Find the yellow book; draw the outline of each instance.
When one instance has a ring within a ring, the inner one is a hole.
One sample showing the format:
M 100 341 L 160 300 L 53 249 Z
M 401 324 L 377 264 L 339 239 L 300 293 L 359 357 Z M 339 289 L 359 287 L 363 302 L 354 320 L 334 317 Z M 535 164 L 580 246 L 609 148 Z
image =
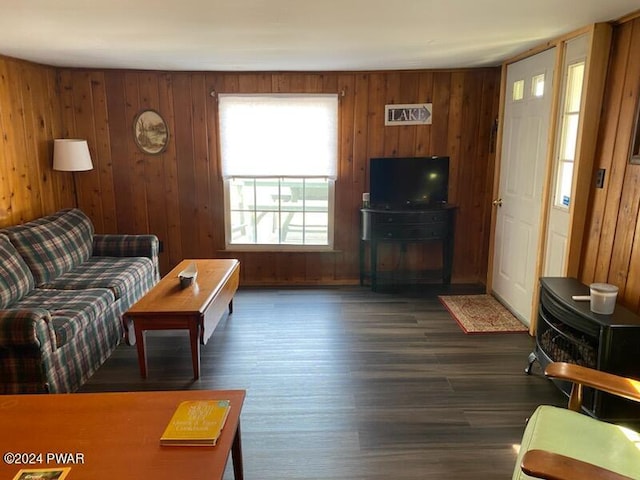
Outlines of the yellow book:
M 231 403 L 227 400 L 196 400 L 194 401 L 184 401 L 179 404 L 160 439 L 160 445 L 176 445 L 211 446 L 215 445 L 227 418 Z

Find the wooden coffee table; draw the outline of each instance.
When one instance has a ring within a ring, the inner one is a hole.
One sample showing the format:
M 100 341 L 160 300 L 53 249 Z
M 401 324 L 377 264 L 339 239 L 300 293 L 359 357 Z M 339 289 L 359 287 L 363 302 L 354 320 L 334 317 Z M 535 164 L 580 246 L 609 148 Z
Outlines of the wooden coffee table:
M 235 259 L 198 259 L 194 260 L 183 260 L 142 298 L 125 313 L 125 320 L 133 322 L 138 353 L 140 371 L 143 378 L 147 377 L 147 364 L 144 332 L 150 330 L 166 330 L 185 329 L 189 331 L 194 375 L 195 380 L 200 377 L 200 346 L 207 342 L 228 306 L 230 315 L 233 311 L 233 297 L 239 285 L 239 261 Z M 185 288 L 181 288 L 178 274 L 194 261 L 198 271 L 196 282 Z
M 22 469 L 50 469 L 70 467 L 68 479 L 90 479 L 94 480 L 137 479 L 173 480 L 182 478 L 197 479 L 222 479 L 231 452 L 236 480 L 243 480 L 243 471 L 240 429 L 240 415 L 245 395 L 245 390 L 212 391 L 208 390 L 184 391 L 31 395 L 3 395 L 0 399 L 0 421 L 1 425 L 0 448 L 4 455 L 4 461 L 0 461 L 0 478 L 10 480 Z M 160 445 L 160 437 L 180 401 L 197 399 L 229 399 L 231 407 L 216 447 L 168 447 Z

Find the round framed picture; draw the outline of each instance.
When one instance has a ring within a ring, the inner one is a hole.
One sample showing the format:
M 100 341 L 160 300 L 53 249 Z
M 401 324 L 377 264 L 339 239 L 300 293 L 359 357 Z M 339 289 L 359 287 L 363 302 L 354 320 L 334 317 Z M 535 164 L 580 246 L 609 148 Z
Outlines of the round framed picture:
M 167 146 L 169 138 L 169 133 L 166 123 L 160 114 L 154 110 L 149 109 L 141 112 L 137 115 L 134 121 L 134 138 L 137 145 L 142 151 L 148 154 L 158 154 L 164 151 Z

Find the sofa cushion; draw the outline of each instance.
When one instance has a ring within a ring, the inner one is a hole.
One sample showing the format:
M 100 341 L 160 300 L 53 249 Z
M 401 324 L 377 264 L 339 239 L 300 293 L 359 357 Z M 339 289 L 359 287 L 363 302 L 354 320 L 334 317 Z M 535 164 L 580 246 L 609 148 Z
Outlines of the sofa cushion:
M 86 262 L 70 271 L 59 276 L 54 281 L 45 283 L 40 287 L 45 288 L 72 290 L 80 290 L 88 288 L 108 288 L 114 293 L 116 300 L 125 297 L 129 292 L 138 291 L 138 297 L 149 288 L 149 279 L 154 279 L 154 263 L 150 258 L 142 257 L 91 257 Z
M 53 328 L 56 338 L 56 344 L 58 348 L 66 344 L 82 329 L 90 323 L 100 321 L 115 300 L 113 293 L 107 289 L 88 289 L 80 291 L 74 290 L 54 290 L 37 288 L 14 305 L 13 308 L 37 308 L 49 311 Z
M 0 234 L 0 308 L 3 309 L 20 300 L 30 291 L 35 287 L 33 276 L 27 265 L 19 254 L 6 235 Z
M 513 476 L 513 480 L 534 479 L 522 472 L 519 467 L 525 452 L 534 449 L 546 450 L 590 463 L 632 478 L 640 472 L 640 434 L 627 428 L 604 422 L 570 410 L 551 406 L 542 406 L 537 408 L 527 424 Z
M 6 228 L 1 232 L 6 234 L 23 258 L 33 274 L 36 286 L 41 285 L 72 269 L 88 259 L 92 253 L 92 241 L 94 229 L 90 220 L 80 209 L 69 209 L 60 211 L 53 215 L 40 218 L 24 224 Z

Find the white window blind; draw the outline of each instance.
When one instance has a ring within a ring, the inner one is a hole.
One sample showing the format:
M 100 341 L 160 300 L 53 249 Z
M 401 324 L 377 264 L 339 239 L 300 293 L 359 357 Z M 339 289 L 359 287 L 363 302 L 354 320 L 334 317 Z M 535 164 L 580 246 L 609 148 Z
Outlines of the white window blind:
M 242 177 L 322 177 L 335 180 L 337 176 L 338 96 L 334 94 L 326 95 L 293 94 L 249 95 L 219 94 L 219 119 L 222 171 L 223 178 Z

